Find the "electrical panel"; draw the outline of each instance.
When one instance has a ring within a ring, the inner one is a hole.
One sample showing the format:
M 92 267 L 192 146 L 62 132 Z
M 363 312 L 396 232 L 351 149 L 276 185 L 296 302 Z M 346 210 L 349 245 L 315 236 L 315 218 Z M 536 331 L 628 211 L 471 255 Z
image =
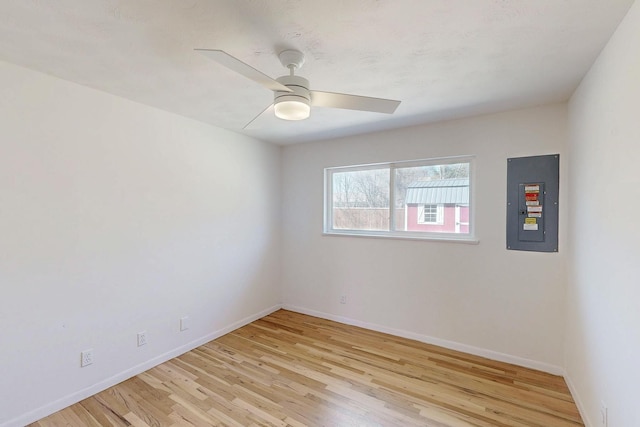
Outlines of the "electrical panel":
M 507 249 L 512 250 L 547 252 L 558 252 L 559 183 L 559 154 L 552 155 L 512 158 L 507 159 Z

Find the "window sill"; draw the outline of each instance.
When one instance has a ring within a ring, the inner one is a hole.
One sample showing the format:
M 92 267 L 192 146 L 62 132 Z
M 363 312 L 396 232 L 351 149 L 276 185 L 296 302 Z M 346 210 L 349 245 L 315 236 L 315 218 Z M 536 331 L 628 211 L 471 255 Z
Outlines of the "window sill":
M 324 231 L 322 236 L 337 237 L 353 237 L 376 238 L 402 240 L 427 241 L 469 244 L 475 245 L 479 244 L 479 240 L 472 236 L 458 237 L 450 235 L 438 236 L 430 235 L 426 236 L 418 234 L 391 233 L 385 232 L 378 233 L 369 231 L 365 232 L 344 231 Z

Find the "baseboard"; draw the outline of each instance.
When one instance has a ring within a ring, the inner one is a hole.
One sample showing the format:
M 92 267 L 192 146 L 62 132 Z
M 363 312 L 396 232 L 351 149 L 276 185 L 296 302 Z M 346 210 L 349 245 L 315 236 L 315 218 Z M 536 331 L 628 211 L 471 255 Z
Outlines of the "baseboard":
M 388 327 L 341 316 L 331 314 L 293 305 L 283 304 L 282 308 L 288 310 L 346 324 L 414 340 L 438 346 L 479 356 L 498 361 L 516 365 L 549 373 L 555 375 L 564 376 L 564 368 L 554 365 L 477 347 L 403 330 Z
M 0 425 L 0 427 L 21 427 L 29 424 L 67 407 L 117 384 L 167 361 L 228 333 L 254 321 L 270 314 L 280 309 L 281 305 L 275 305 L 231 324 L 227 326 L 165 353 L 103 380 L 91 386 L 71 394 L 4 423 Z
M 276 311 L 282 308 L 288 310 L 321 318 L 414 340 L 499 361 L 504 362 L 563 376 L 569 387 L 586 427 L 592 427 L 572 381 L 563 368 L 549 364 L 460 343 L 371 323 L 288 304 L 274 306 L 240 320 L 213 332 L 106 379 L 96 384 L 38 408 L 28 413 L 3 423 L 0 427 L 19 427 L 29 424 L 78 402 L 182 354 Z
M 573 398 L 574 402 L 575 402 L 582 419 L 584 423 L 585 427 L 594 427 L 595 425 L 589 418 L 576 387 L 566 371 L 563 376 Z

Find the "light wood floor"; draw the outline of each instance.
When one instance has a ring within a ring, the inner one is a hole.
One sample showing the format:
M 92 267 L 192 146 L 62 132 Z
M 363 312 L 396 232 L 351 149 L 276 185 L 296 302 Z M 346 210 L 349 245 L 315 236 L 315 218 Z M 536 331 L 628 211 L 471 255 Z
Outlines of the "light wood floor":
M 583 424 L 563 378 L 421 343 L 287 311 L 281 310 L 248 325 L 33 424 L 34 427 L 57 426 L 169 426 L 253 425 L 294 426 L 485 426 L 579 426 Z

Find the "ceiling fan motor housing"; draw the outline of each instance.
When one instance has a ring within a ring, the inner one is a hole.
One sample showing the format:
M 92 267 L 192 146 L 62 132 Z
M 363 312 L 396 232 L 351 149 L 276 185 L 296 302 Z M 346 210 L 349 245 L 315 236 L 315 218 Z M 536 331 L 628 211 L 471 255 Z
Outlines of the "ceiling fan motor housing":
M 274 104 L 277 116 L 289 120 L 300 120 L 308 117 L 311 103 L 309 87 L 309 81 L 303 77 L 292 75 L 294 76 L 283 76 L 275 79 L 293 92 L 278 91 L 274 91 Z M 300 111 L 299 115 L 291 111 L 281 115 L 278 114 L 278 110 L 286 110 L 284 109 Z

